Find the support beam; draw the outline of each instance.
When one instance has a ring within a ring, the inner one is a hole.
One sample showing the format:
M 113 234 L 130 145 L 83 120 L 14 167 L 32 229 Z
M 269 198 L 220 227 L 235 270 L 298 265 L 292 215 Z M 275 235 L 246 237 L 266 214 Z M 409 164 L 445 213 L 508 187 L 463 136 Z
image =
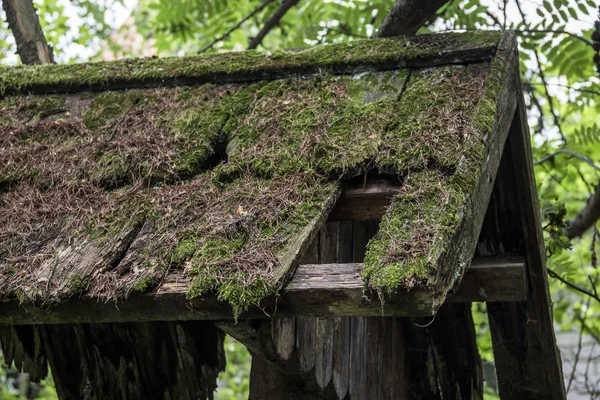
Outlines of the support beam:
M 402 187 L 399 182 L 395 182 L 389 179 L 376 179 L 358 184 L 349 184 L 343 191 L 331 212 L 329 216 L 329 221 L 380 221 L 387 208 L 390 204 L 393 196 L 399 193 Z
M 487 305 L 500 395 L 500 399 L 552 399 L 561 400 L 566 398 L 563 379 L 560 354 L 557 348 L 553 325 L 552 310 L 546 267 L 544 242 L 530 146 L 530 140 L 523 96 L 519 94 L 519 106 L 511 129 L 498 175 L 497 187 L 489 211 L 497 215 L 493 226 L 485 228 L 486 235 L 480 239 L 480 248 L 485 248 L 486 254 L 499 254 L 504 251 L 526 253 L 528 281 L 527 300 L 520 302 L 498 302 Z M 490 235 L 494 231 L 498 232 L 496 237 Z M 500 241 L 495 247 L 489 244 Z
M 431 305 L 433 294 L 423 289 L 416 289 L 386 298 L 383 307 L 375 293 L 365 293 L 360 271 L 362 263 L 345 264 L 320 264 L 300 265 L 295 276 L 279 296 L 244 314 L 240 318 L 330 316 L 428 316 L 435 312 Z M 131 297 L 125 301 L 104 303 L 92 298 L 85 297 L 53 306 L 21 306 L 16 301 L 0 303 L 0 325 L 83 323 L 151 321 L 170 320 L 199 320 L 232 319 L 232 311 L 226 303 L 219 302 L 214 295 L 187 300 L 186 293 L 189 283 L 179 272 L 172 272 L 156 292 Z M 497 301 L 520 301 L 525 298 L 526 276 L 524 260 L 516 258 L 476 258 L 465 274 L 461 285 L 457 292 L 446 297 L 448 302 Z

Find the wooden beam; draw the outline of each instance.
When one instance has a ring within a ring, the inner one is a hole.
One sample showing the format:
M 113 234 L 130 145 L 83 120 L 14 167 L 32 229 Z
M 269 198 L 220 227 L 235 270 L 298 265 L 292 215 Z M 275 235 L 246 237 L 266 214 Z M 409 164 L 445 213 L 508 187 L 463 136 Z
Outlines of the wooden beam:
M 503 161 L 500 168 L 497 190 L 494 199 L 496 214 L 494 223 L 501 245 L 495 249 L 487 245 L 487 253 L 520 252 L 526 255 L 528 282 L 527 300 L 523 302 L 499 302 L 487 305 L 500 395 L 500 399 L 552 399 L 561 400 L 566 398 L 560 356 L 556 343 L 553 324 L 552 307 L 545 261 L 545 250 L 538 199 L 533 171 L 532 153 L 523 96 L 518 94 L 519 105 L 508 139 Z
M 329 221 L 379 221 L 390 204 L 394 195 L 398 194 L 402 187 L 400 183 L 387 179 L 376 179 L 367 181 L 363 184 L 350 184 L 344 189 L 329 216 Z
M 361 263 L 344 264 L 317 264 L 301 265 L 293 278 L 280 295 L 243 314 L 240 318 L 295 317 L 320 316 L 423 316 L 432 315 L 434 311 L 431 302 L 434 296 L 424 289 L 417 289 L 386 297 L 384 306 L 378 299 L 376 293 L 365 293 L 360 271 Z M 178 272 L 172 272 L 156 292 L 131 297 L 124 301 L 104 303 L 88 297 L 50 306 L 19 305 L 16 301 L 0 303 L 0 325 L 80 323 L 120 322 L 174 320 L 201 320 L 232 319 L 232 312 L 228 305 L 217 300 L 215 296 L 206 296 L 188 300 L 185 296 L 190 282 Z M 464 277 L 463 283 L 455 294 L 449 294 L 448 302 L 497 301 L 522 301 L 525 297 L 525 262 L 521 259 L 498 258 L 492 259 L 475 259 Z

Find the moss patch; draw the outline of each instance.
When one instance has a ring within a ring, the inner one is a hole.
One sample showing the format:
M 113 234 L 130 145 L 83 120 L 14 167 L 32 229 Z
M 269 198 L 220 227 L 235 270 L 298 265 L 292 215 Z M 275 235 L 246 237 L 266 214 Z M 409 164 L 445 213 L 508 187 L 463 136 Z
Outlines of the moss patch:
M 483 66 L 437 68 L 431 71 L 421 71 L 413 74 L 397 108 L 397 123 L 385 133 L 384 150 L 379 153 L 379 169 L 384 172 L 395 172 L 404 168 L 407 175 L 402 191 L 392 202 L 380 225 L 380 231 L 369 243 L 362 274 L 367 285 L 383 294 L 392 293 L 401 287 L 409 289 L 418 285 L 431 286 L 440 259 L 457 227 L 462 207 L 475 186 L 485 157 L 485 141 L 491 130 L 491 126 L 475 123 L 483 108 L 481 99 L 487 76 L 487 69 Z
M 255 51 L 160 59 L 138 59 L 88 64 L 71 64 L 34 67 L 30 66 L 0 67 L 0 95 L 7 93 L 56 90 L 84 90 L 90 87 L 97 88 L 112 85 L 132 86 L 127 82 L 145 83 L 161 83 L 166 79 L 191 80 L 195 82 L 257 80 L 287 75 L 300 72 L 311 73 L 327 72 L 332 73 L 350 73 L 375 67 L 388 69 L 409 64 L 412 60 L 439 57 L 445 53 L 458 53 L 479 48 L 483 57 L 486 53 L 491 57 L 502 36 L 501 32 L 479 31 L 480 32 L 431 34 L 409 38 L 375 39 L 364 40 L 320 46 L 297 52 L 284 52 L 266 53 Z
M 299 79 L 271 82 L 261 88 L 248 115 L 233 134 L 228 150 L 229 164 L 216 173 L 225 181 L 235 174 L 248 170 L 259 176 L 271 177 L 306 171 L 313 171 L 336 179 L 359 175 L 371 168 L 401 90 L 407 75 L 405 70 L 387 73 L 365 74 L 353 77 L 324 77 L 303 80 Z
M 466 196 L 461 188 L 453 184 L 450 179 L 434 169 L 410 174 L 404 183 L 401 193 L 394 198 L 380 225 L 378 234 L 369 242 L 363 268 L 362 275 L 370 287 L 384 294 L 394 293 L 400 287 L 408 289 L 418 285 L 427 285 L 439 261 L 439 257 L 443 254 L 459 220 L 459 213 Z

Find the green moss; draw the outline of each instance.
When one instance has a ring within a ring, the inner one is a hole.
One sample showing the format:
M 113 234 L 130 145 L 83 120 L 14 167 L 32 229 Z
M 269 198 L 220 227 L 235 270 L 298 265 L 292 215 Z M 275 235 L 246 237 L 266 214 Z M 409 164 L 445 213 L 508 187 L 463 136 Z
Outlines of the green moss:
M 381 172 L 409 171 L 401 194 L 395 197 L 390 208 L 380 224 L 380 232 L 369 242 L 363 274 L 368 286 L 382 293 L 392 293 L 400 287 L 410 288 L 416 285 L 430 285 L 439 261 L 458 224 L 460 211 L 476 184 L 485 156 L 485 141 L 490 130 L 483 131 L 474 121 L 480 112 L 481 98 L 487 74 L 487 66 L 471 67 L 449 67 L 413 73 L 394 114 L 397 119 L 387 131 L 383 143 L 383 150 L 378 153 L 378 164 Z
M 427 285 L 438 264 L 440 256 L 445 252 L 447 245 L 457 226 L 460 209 L 463 205 L 466 197 L 462 189 L 452 184 L 450 180 L 438 171 L 429 170 L 411 174 L 404 184 L 402 192 L 394 198 L 388 212 L 384 215 L 377 234 L 368 244 L 362 275 L 369 286 L 384 294 L 394 293 L 400 286 L 409 289 L 417 285 Z
M 150 289 L 157 285 L 158 281 L 157 277 L 153 275 L 146 275 L 132 286 L 131 290 L 132 292 L 141 293 L 147 292 Z
M 501 95 L 507 80 L 508 67 L 506 58 L 496 57 L 490 64 L 488 69 L 485 90 L 473 112 L 473 123 L 475 127 L 483 132 L 488 133 L 492 132 L 497 114 L 497 105 L 501 98 Z M 471 67 L 472 69 L 477 67 Z
M 205 85 L 201 87 L 187 90 L 184 95 L 186 99 L 180 110 L 177 110 L 171 120 L 171 133 L 182 142 L 178 147 L 178 156 L 176 162 L 176 169 L 187 176 L 192 175 L 205 168 L 207 160 L 216 153 L 223 152 L 223 144 L 227 142 L 229 133 L 237 127 L 240 120 L 246 113 L 255 94 L 261 84 L 255 84 L 247 87 L 235 86 L 223 86 Z
M 144 292 L 158 283 L 157 277 L 169 267 L 180 268 L 193 280 L 186 295 L 191 298 L 215 292 L 220 300 L 231 303 L 235 316 L 277 292 L 282 283 L 275 275 L 281 265 L 278 257 L 289 249 L 290 241 L 322 211 L 325 203 L 336 191 L 340 180 L 378 171 L 405 178 L 402 192 L 397 195 L 368 248 L 363 275 L 368 286 L 383 293 L 432 283 L 436 266 L 457 226 L 462 210 L 477 181 L 485 155 L 485 139 L 491 131 L 506 68 L 496 64 L 486 79 L 488 65 L 442 67 L 407 71 L 412 61 L 475 47 L 482 50 L 482 60 L 491 55 L 501 34 L 487 32 L 362 41 L 324 46 L 295 53 L 267 54 L 251 52 L 173 59 L 127 61 L 78 66 L 26 67 L 0 70 L 0 89 L 5 92 L 44 90 L 56 84 L 65 90 L 100 89 L 113 83 L 125 87 L 162 83 L 201 83 L 207 81 L 272 79 L 268 82 L 120 91 L 94 94 L 83 115 L 85 129 L 74 116 L 67 124 L 41 123 L 35 137 L 9 138 L 16 152 L 8 154 L 6 165 L 21 165 L 22 155 L 38 148 L 45 163 L 30 162 L 20 170 L 0 169 L 0 189 L 13 190 L 21 180 L 29 179 L 42 194 L 49 187 L 36 184 L 40 177 L 50 181 L 76 205 L 55 216 L 52 228 L 73 227 L 72 242 L 86 241 L 103 246 L 113 237 L 143 227 L 144 249 L 134 248 L 136 273 L 143 269 L 144 277 L 128 275 L 117 296 L 129 290 Z M 21 103 L 11 99 L 12 105 L 0 117 L 2 121 L 19 121 Z M 32 107 L 27 117 L 43 120 L 45 114 Z M 70 285 L 78 291 L 84 278 Z M 50 101 L 40 109 L 55 109 Z M 299 71 L 304 78 L 288 78 Z M 92 277 L 85 285 L 99 285 Z M 48 136 L 41 147 L 41 135 Z M 48 135 L 48 126 L 57 127 Z
M 0 101 L 0 127 L 5 126 L 23 123 L 33 123 L 41 119 L 45 118 L 66 112 L 65 103 L 66 100 L 64 95 L 47 95 L 45 96 L 9 97 Z
M 86 289 L 87 285 L 87 280 L 84 278 L 78 276 L 74 276 L 69 279 L 68 284 L 68 297 L 72 297 L 73 296 L 81 293 Z
M 275 295 L 276 291 L 272 281 L 268 282 L 261 278 L 254 279 L 250 284 L 246 283 L 250 277 L 246 274 L 242 273 L 229 279 L 219 286 L 217 298 L 222 301 L 226 301 L 231 304 L 233 313 L 236 319 L 243 312 L 253 305 L 259 305 L 261 301 L 270 296 Z
M 129 182 L 131 173 L 131 167 L 127 161 L 125 156 L 121 154 L 106 153 L 101 156 L 91 177 L 99 182 L 100 186 L 109 189 L 120 187 Z
M 143 91 L 137 90 L 131 90 L 123 92 L 104 92 L 96 96 L 89 107 L 86 110 L 83 116 L 83 122 L 89 129 L 94 130 L 100 128 L 128 111 L 128 109 L 138 104 L 147 102 L 149 98 L 145 95 Z
M 6 67 L 0 68 L 0 95 L 17 91 L 78 90 L 83 87 L 97 88 L 117 83 L 124 86 L 128 82 L 145 82 L 160 83 L 167 79 L 192 79 L 198 83 L 221 80 L 247 80 L 250 75 L 256 80 L 263 79 L 269 75 L 282 76 L 297 72 L 350 72 L 371 67 L 385 68 L 409 65 L 412 60 L 434 57 L 449 51 L 457 51 L 476 48 L 491 55 L 502 36 L 501 32 L 477 31 L 479 32 L 432 34 L 409 38 L 374 39 L 324 45 L 297 52 L 286 52 L 264 53 L 255 51 L 160 59 L 138 59 L 87 64 L 67 64 L 63 65 Z
M 453 171 L 465 156 L 464 146 L 470 146 L 469 141 L 481 142 L 486 136 L 476 133 L 471 124 L 471 116 L 473 109 L 479 98 L 484 86 L 485 68 L 480 71 L 473 71 L 463 67 L 446 67 L 433 70 L 414 72 L 411 76 L 406 90 L 393 112 L 393 117 L 389 119 L 390 127 L 382 138 L 383 148 L 378 154 L 378 165 L 382 173 L 396 173 L 403 170 L 417 170 L 434 167 Z
M 320 77 L 310 80 L 296 80 L 274 81 L 264 85 L 258 93 L 254 105 L 245 119 L 239 126 L 230 143 L 228 154 L 229 164 L 216 170 L 216 178 L 222 182 L 230 181 L 238 174 L 249 170 L 258 176 L 269 178 L 303 172 L 315 172 L 336 178 L 360 175 L 370 168 L 381 143 L 381 137 L 386 128 L 407 75 L 404 70 L 385 73 L 369 73 L 351 77 Z
M 193 256 L 197 249 L 197 241 L 196 237 L 190 235 L 181 239 L 178 245 L 173 252 L 171 257 L 171 261 L 173 265 L 178 266 L 182 264 Z
M 246 239 L 242 236 L 239 236 L 232 239 L 222 239 L 220 238 L 208 239 L 198 251 L 193 261 L 203 264 L 209 264 L 217 262 L 217 261 L 226 259 L 230 257 L 244 245 Z

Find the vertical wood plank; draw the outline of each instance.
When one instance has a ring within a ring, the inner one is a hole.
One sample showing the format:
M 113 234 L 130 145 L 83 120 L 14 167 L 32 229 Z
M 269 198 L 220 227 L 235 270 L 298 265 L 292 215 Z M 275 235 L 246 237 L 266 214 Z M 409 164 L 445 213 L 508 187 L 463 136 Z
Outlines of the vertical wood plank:
M 335 318 L 334 327 L 334 336 L 333 369 L 333 381 L 335 392 L 337 395 L 338 399 L 344 399 L 348 393 L 349 385 L 350 350 L 352 319 L 351 317 L 342 317 L 340 318 Z
M 315 343 L 316 347 L 315 362 L 315 376 L 317 383 L 321 389 L 325 389 L 329 384 L 332 378 L 333 370 L 333 356 L 334 324 L 331 318 L 316 318 L 316 328 Z M 325 224 L 320 233 L 320 243 L 319 260 L 323 263 L 337 262 L 341 246 L 340 239 L 340 227 L 341 223 L 337 221 L 334 222 L 330 221 Z
M 358 221 L 353 221 L 353 257 L 352 262 L 358 263 L 362 263 L 364 260 L 366 246 L 368 242 L 367 227 L 366 222 Z
M 333 368 L 333 374 L 332 378 L 334 389 L 338 399 L 344 399 L 348 393 L 349 387 L 350 342 L 351 340 L 351 317 L 338 317 L 333 319 L 334 340 L 333 347 Z M 339 225 L 339 240 L 338 253 L 336 262 L 344 263 L 353 261 L 354 253 L 354 226 L 358 224 L 351 221 L 341 221 Z
M 365 329 L 366 333 L 365 338 L 366 358 L 366 368 L 363 367 L 360 372 L 366 382 L 366 387 L 368 390 L 370 397 L 374 399 L 380 399 L 381 374 L 385 371 L 382 371 L 380 361 L 380 355 L 383 349 L 380 345 L 382 339 L 381 335 L 383 326 L 385 322 L 386 317 L 368 317 L 363 320 L 365 320 Z
M 291 358 L 295 348 L 296 328 L 296 319 L 292 318 L 278 318 L 271 321 L 271 337 L 273 341 L 275 349 L 280 360 L 286 361 Z
M 368 396 L 368 389 L 366 385 L 365 375 L 368 371 L 365 371 L 366 365 L 366 348 L 365 341 L 366 335 L 365 318 L 361 317 L 353 317 L 351 320 L 351 328 L 349 376 L 350 377 L 349 390 L 350 398 L 354 400 L 370 398 Z

